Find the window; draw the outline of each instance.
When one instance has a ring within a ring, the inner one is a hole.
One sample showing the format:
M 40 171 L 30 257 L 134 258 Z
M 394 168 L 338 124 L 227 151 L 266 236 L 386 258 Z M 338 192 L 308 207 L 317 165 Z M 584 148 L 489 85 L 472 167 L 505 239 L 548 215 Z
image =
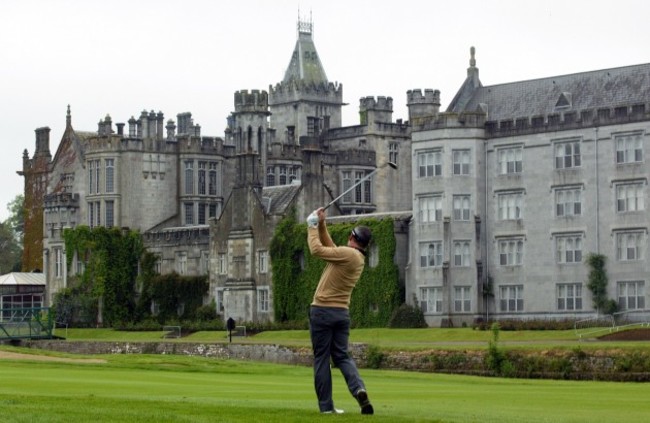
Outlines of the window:
M 217 217 L 218 209 L 218 204 L 210 204 L 209 207 L 209 218 L 215 218 Z
M 101 202 L 99 201 L 98 200 L 95 204 L 96 226 L 100 226 L 101 224 Z
M 94 226 L 94 221 L 95 217 L 94 216 L 94 204 L 93 202 L 89 202 L 88 205 L 88 226 L 91 228 L 95 227 Z
M 459 287 L 454 287 L 454 312 L 471 312 L 471 303 L 470 292 L 471 290 L 469 286 L 463 286 Z
M 522 172 L 522 158 L 523 148 L 521 146 L 509 148 L 499 149 L 497 153 L 498 166 L 498 170 L 499 174 L 513 174 Z
M 298 167 L 294 166 L 289 168 L 289 184 L 294 183 L 292 182 L 298 179 Z
M 556 237 L 556 259 L 557 263 L 565 264 L 582 262 L 582 235 L 571 235 L 563 236 L 565 235 Z
M 105 187 L 106 193 L 114 193 L 114 159 L 105 159 Z
M 185 252 L 177 252 L 176 255 L 176 270 L 179 275 L 183 275 L 187 274 L 187 253 Z
M 206 214 L 207 204 L 203 203 L 199 203 L 198 206 L 198 225 L 202 225 L 206 224 Z
M 269 290 L 268 286 L 263 288 L 258 288 L 257 292 L 258 304 L 258 311 L 261 312 L 268 312 L 269 310 Z
M 644 235 L 641 231 L 636 232 L 621 232 L 616 234 L 617 254 L 617 259 L 620 261 L 633 261 L 642 259 L 643 251 L 643 247 L 645 242 Z
M 223 289 L 219 289 L 216 293 L 216 309 L 217 313 L 221 313 L 225 311 L 224 304 L 224 291 Z
M 581 188 L 564 188 L 555 190 L 556 214 L 557 217 L 577 216 L 581 215 Z
M 362 194 L 362 184 L 360 184 L 356 186 L 355 191 L 355 202 L 357 203 L 361 203 L 363 199 Z M 355 184 L 359 183 L 360 180 L 362 180 L 366 173 L 357 171 L 356 173 L 355 171 Z
M 442 150 L 437 150 L 429 152 L 418 153 L 417 157 L 418 165 L 418 178 L 427 178 L 442 175 Z
M 206 195 L 206 162 L 204 161 L 199 161 L 198 164 L 198 194 L 201 195 Z
M 218 195 L 217 194 L 217 180 L 218 182 L 217 173 L 217 163 L 215 162 L 210 162 L 209 165 L 209 176 L 208 191 L 209 195 L 214 196 Z
M 561 311 L 582 310 L 582 284 L 578 283 L 561 283 L 557 285 L 557 309 Z
M 503 239 L 498 242 L 499 256 L 499 262 L 501 266 L 512 266 L 521 265 L 523 262 L 523 255 L 524 241 L 521 239 Z
M 286 185 L 287 183 L 287 167 L 285 166 L 280 166 L 279 169 L 279 185 Z
M 453 195 L 453 212 L 454 220 L 465 221 L 470 221 L 470 195 Z
M 523 285 L 511 285 L 507 286 L 499 286 L 500 304 L 500 311 L 505 312 L 516 312 L 523 311 Z
M 454 266 L 460 266 L 465 267 L 470 265 L 470 241 L 454 241 L 453 245 L 454 251 Z
M 101 171 L 100 164 L 100 160 L 95 160 L 95 183 L 94 192 L 96 193 L 100 193 L 100 179 Z
M 398 159 L 398 143 L 392 142 L 390 143 L 389 144 L 389 161 L 393 163 L 397 163 Z
M 442 196 L 440 195 L 421 197 L 418 202 L 419 206 L 419 222 L 424 223 L 438 222 L 442 221 Z
M 88 163 L 89 189 L 89 194 L 91 194 L 95 193 L 94 189 L 95 185 L 94 178 L 95 180 L 95 170 L 94 172 L 95 161 L 91 159 Z
M 439 287 L 420 287 L 420 307 L 424 313 L 442 313 L 442 289 Z
M 420 251 L 420 267 L 424 268 L 431 267 L 437 267 L 442 266 L 443 250 L 443 246 L 441 241 L 435 241 L 433 242 L 426 242 L 420 243 L 419 247 Z
M 185 161 L 185 194 L 194 194 L 194 182 L 193 163 L 192 159 Z
M 644 281 L 622 281 L 617 283 L 618 297 L 618 305 L 621 310 L 626 310 L 645 309 L 645 292 Z
M 227 258 L 225 253 L 219 253 L 218 256 L 218 266 L 219 274 L 223 275 L 227 274 Z
M 513 220 L 522 219 L 523 192 L 511 192 L 505 193 L 498 194 L 498 212 L 499 220 Z
M 313 136 L 318 135 L 319 131 L 319 118 L 317 117 L 307 117 L 307 136 Z
M 158 256 L 157 254 L 156 259 L 154 266 L 154 271 L 158 274 L 162 274 L 162 258 L 159 254 Z
M 106 201 L 105 204 L 105 226 L 109 228 L 113 227 L 115 223 L 114 220 L 114 201 Z
M 452 152 L 453 164 L 453 175 L 470 175 L 470 150 L 455 150 Z
M 266 182 L 267 186 L 274 186 L 275 184 L 275 178 L 274 167 L 270 166 L 268 166 L 267 169 Z
M 190 202 L 191 203 L 184 203 L 185 224 L 186 225 L 193 225 L 194 223 L 194 204 Z
M 580 167 L 581 165 L 580 142 L 576 141 L 572 142 L 555 143 L 555 169 L 562 169 Z
M 644 183 L 631 183 L 629 184 L 621 184 L 616 186 L 616 211 L 620 213 L 644 210 Z
M 622 164 L 639 162 L 643 162 L 643 147 L 641 134 L 628 134 L 630 135 L 616 136 L 616 164 Z
M 267 273 L 268 269 L 268 252 L 265 250 L 260 250 L 258 254 L 258 273 L 263 274 Z
M 63 250 L 60 248 L 55 248 L 54 251 L 55 260 L 54 263 L 55 264 L 54 269 L 54 274 L 56 278 L 61 278 L 63 275 Z
M 352 186 L 351 176 L 351 172 L 347 171 L 343 171 L 342 174 L 343 191 L 341 192 L 345 192 L 351 188 Z M 347 192 L 343 197 L 342 202 L 347 203 L 351 203 L 352 201 L 352 196 L 351 192 Z

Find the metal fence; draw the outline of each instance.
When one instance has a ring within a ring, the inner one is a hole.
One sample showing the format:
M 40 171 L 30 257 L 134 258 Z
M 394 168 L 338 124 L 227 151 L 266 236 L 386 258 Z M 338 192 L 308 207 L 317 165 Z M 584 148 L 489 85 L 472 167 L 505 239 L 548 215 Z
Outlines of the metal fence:
M 53 337 L 54 320 L 52 313 L 48 307 L 40 307 L 36 308 L 0 308 L 0 340 L 35 339 L 44 338 L 48 339 Z
M 620 330 L 636 327 L 650 327 L 650 310 L 645 309 L 641 310 L 630 310 L 618 312 L 607 315 L 600 315 L 586 319 L 578 320 L 574 323 L 574 329 L 576 336 L 580 339 L 592 337 L 602 334 L 616 332 Z

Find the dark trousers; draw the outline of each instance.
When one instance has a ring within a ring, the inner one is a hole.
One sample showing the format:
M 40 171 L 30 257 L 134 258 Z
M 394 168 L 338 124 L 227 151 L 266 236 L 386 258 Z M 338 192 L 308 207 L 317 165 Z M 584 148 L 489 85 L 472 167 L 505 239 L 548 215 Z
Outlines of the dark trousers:
M 328 411 L 334 409 L 334 405 L 332 397 L 332 378 L 330 368 L 330 358 L 336 368 L 337 366 L 342 372 L 350 392 L 354 396 L 359 389 L 365 388 L 354 361 L 348 354 L 348 343 L 350 327 L 349 310 L 340 308 L 311 306 L 310 311 L 310 332 L 314 356 L 314 380 L 320 411 Z

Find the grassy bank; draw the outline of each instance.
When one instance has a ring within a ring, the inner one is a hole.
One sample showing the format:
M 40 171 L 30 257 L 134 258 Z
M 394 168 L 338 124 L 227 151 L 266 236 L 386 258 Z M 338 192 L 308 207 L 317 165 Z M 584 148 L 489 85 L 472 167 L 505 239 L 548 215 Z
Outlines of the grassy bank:
M 328 421 L 334 418 L 341 421 L 368 421 L 368 417 L 358 415 L 356 403 L 346 391 L 342 377 L 335 371 L 335 399 L 337 407 L 347 410 L 344 416 L 322 416 L 317 413 L 311 368 L 178 356 L 108 355 L 104 364 L 55 363 L 46 361 L 0 360 L 0 403 L 4 405 L 3 422 L 117 422 L 248 422 L 252 421 L 279 422 Z M 599 422 L 624 421 L 628 423 L 645 422 L 650 414 L 650 384 L 502 379 L 375 370 L 362 370 L 376 410 L 373 422 L 497 422 L 501 423 L 538 422 Z

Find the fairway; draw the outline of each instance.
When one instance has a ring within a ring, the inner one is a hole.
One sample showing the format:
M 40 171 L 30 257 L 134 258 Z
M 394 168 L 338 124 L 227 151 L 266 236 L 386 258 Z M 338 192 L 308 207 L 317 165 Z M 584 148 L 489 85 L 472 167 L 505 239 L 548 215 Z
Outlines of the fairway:
M 650 414 L 650 384 L 585 382 L 488 378 L 362 369 L 376 412 L 375 416 L 360 416 L 355 400 L 347 393 L 341 374 L 335 369 L 335 405 L 347 412 L 341 416 L 318 415 L 310 368 L 237 361 L 166 355 L 111 355 L 91 357 L 104 359 L 106 363 L 0 359 L 0 400 L 3 422 L 247 422 L 256 421 L 273 422 L 336 421 L 421 422 L 588 422 L 593 423 L 619 421 L 628 423 L 645 422 Z

